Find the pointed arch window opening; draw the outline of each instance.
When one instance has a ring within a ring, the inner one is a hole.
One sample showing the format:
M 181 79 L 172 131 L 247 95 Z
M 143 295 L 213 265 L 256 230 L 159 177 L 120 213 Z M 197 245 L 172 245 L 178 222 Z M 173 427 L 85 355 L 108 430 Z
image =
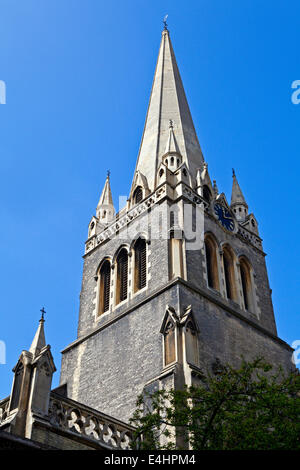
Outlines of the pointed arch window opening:
M 127 249 L 122 249 L 117 258 L 117 304 L 127 299 L 128 295 L 128 254 L 126 250 Z
M 135 205 L 136 204 L 140 203 L 143 199 L 143 191 L 141 186 L 138 186 L 135 190 L 133 196 L 133 200 Z
M 242 288 L 243 297 L 245 310 L 249 311 L 253 311 L 254 310 L 253 305 L 253 293 L 251 277 L 251 272 L 249 267 L 247 263 L 242 259 L 241 261 L 240 259 L 240 272 Z
M 145 239 L 139 238 L 136 242 L 134 247 L 135 259 L 135 268 L 134 272 L 135 280 L 135 287 L 134 291 L 136 292 L 146 287 L 147 283 L 147 245 Z
M 235 280 L 234 269 L 233 258 L 231 254 L 227 249 L 224 249 L 223 255 L 223 259 L 224 275 L 226 291 L 226 295 L 229 300 L 236 300 L 236 289 Z
M 212 197 L 212 195 L 210 190 L 208 186 L 206 185 L 204 185 L 203 190 L 203 198 L 208 202 L 210 202 Z
M 100 270 L 100 306 L 99 313 L 100 315 L 108 311 L 110 306 L 110 295 L 111 273 L 111 266 L 109 261 L 108 260 L 103 263 L 103 264 Z
M 207 279 L 208 287 L 212 288 L 216 290 L 219 290 L 219 279 L 218 275 L 217 254 L 217 248 L 215 244 L 210 238 L 206 238 L 205 241 L 206 266 L 207 274 Z

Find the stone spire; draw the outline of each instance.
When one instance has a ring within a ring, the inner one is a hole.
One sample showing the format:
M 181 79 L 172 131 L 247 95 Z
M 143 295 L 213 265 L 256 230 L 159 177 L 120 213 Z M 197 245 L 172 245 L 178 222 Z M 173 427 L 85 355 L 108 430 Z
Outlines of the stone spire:
M 150 191 L 154 190 L 156 186 L 157 170 L 162 160 L 162 157 L 166 152 L 169 140 L 170 144 L 175 145 L 174 135 L 176 135 L 176 151 L 181 154 L 183 163 L 186 163 L 188 169 L 195 181 L 198 168 L 202 166 L 203 162 L 202 152 L 199 144 L 175 57 L 170 38 L 169 31 L 165 28 L 162 33 L 162 37 L 153 83 L 146 119 L 136 167 L 136 171 L 138 171 L 146 177 Z M 169 129 L 170 119 L 172 123 L 172 130 Z
M 248 206 L 238 183 L 234 169 L 233 170 L 233 181 L 232 188 L 231 203 L 231 207 L 233 210 L 236 216 L 237 220 L 241 221 L 245 219 L 248 213 Z
M 115 212 L 113 202 L 111 189 L 110 184 L 110 173 L 108 170 L 107 175 L 107 177 L 105 183 L 97 208 L 96 212 L 97 218 L 99 218 L 100 223 L 108 223 L 113 219 Z
M 44 314 L 42 311 L 42 315 L 37 330 L 30 348 L 29 351 L 33 356 L 35 358 L 46 345 L 44 329 L 44 322 L 45 322 L 44 318 Z

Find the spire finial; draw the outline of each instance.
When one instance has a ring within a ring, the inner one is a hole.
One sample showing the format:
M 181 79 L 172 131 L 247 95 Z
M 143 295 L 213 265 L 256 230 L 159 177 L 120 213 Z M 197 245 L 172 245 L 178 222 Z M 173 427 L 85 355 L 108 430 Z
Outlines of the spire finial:
M 174 124 L 172 119 L 170 119 L 169 122 L 169 128 L 172 129 L 173 129 L 173 124 Z
M 40 308 L 40 312 L 42 313 L 40 321 L 44 322 L 45 320 L 44 319 L 44 315 L 46 312 L 44 308 L 44 306 L 41 310 Z
M 168 31 L 167 25 L 168 26 L 166 21 L 168 17 L 168 14 L 166 14 L 163 20 L 164 27 L 164 31 Z
M 110 170 L 107 170 L 107 178 L 110 179 L 110 174 L 111 174 Z
M 235 177 L 236 175 L 235 176 L 235 171 L 233 167 L 232 170 L 232 176 Z

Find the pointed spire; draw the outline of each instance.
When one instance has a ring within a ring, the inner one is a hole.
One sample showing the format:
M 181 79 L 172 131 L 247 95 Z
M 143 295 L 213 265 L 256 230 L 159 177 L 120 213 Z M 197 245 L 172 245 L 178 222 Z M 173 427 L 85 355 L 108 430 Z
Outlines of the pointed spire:
M 236 176 L 234 169 L 232 169 L 233 174 L 232 172 L 233 181 L 232 186 L 231 205 L 238 220 L 244 220 L 246 217 L 248 213 L 248 206 L 245 199 L 238 182 Z
M 203 163 L 203 157 L 196 133 L 180 75 L 169 35 L 169 31 L 165 28 L 162 33 L 162 38 L 154 77 L 150 99 L 136 168 L 146 177 L 150 191 L 153 191 L 156 186 L 157 170 L 170 140 L 170 144 L 175 145 L 176 142 L 177 150 L 182 156 L 183 162 L 185 162 L 189 171 L 195 180 L 197 170 Z M 171 118 L 173 122 L 173 129 L 169 129 L 169 121 Z M 174 134 L 176 135 L 176 141 L 173 140 Z
M 98 207 L 105 204 L 106 205 L 113 205 L 112 194 L 110 184 L 110 172 L 108 169 L 107 174 L 107 175 L 104 187 L 100 197 L 100 199 L 97 207 Z
M 100 222 L 106 223 L 110 222 L 113 218 L 115 213 L 114 208 L 111 189 L 110 184 L 110 172 L 108 169 L 106 179 L 103 190 L 101 194 L 99 202 L 97 206 L 97 212 L 96 210 L 97 217 L 101 219 Z
M 45 310 L 43 309 L 45 308 L 41 309 L 42 315 L 40 320 L 39 321 L 39 325 L 30 348 L 29 351 L 35 358 L 40 352 L 46 345 L 45 335 L 44 330 L 44 322 L 45 324 L 44 316 Z
M 241 190 L 238 182 L 236 176 L 234 169 L 232 169 L 233 173 L 232 175 L 233 177 L 232 191 L 231 200 L 231 205 L 240 204 L 242 204 L 248 207 L 247 203 Z

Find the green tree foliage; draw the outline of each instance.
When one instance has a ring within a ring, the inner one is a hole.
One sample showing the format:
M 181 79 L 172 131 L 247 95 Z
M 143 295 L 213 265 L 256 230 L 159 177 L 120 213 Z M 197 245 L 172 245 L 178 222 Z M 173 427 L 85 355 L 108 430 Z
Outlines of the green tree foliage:
M 194 450 L 239 450 L 300 449 L 300 373 L 291 373 L 287 376 L 280 368 L 274 373 L 272 366 L 260 359 L 250 362 L 243 361 L 239 370 L 228 365 L 220 367 L 217 373 L 202 376 L 201 386 L 187 388 L 181 391 L 167 390 L 159 390 L 150 395 L 146 394 L 140 396 L 137 402 L 137 407 L 131 422 L 136 428 L 134 446 L 143 449 L 177 449 L 189 447 Z

